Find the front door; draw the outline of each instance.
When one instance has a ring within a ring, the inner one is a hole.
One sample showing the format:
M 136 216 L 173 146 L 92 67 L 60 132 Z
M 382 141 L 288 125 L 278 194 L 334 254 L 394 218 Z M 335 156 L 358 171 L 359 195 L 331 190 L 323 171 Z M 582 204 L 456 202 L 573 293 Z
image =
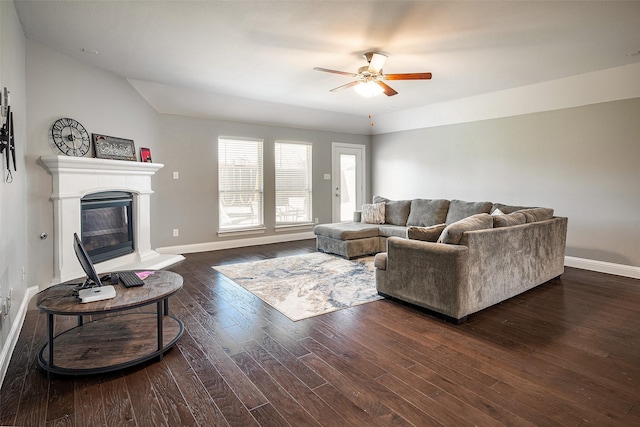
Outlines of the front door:
M 365 146 L 356 144 L 332 143 L 332 222 L 343 222 L 352 220 L 354 211 L 361 209 L 366 193 Z

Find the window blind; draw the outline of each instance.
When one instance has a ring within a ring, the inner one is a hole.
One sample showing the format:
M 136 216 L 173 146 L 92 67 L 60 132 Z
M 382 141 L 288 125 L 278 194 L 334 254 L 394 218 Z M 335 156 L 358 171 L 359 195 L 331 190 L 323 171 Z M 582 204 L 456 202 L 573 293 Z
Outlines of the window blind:
M 312 144 L 297 142 L 287 142 L 275 141 L 275 183 L 276 205 L 276 224 L 284 224 L 307 223 L 312 222 Z
M 263 225 L 263 140 L 218 138 L 218 168 L 219 226 L 221 230 L 228 229 L 238 229 L 258 227 Z

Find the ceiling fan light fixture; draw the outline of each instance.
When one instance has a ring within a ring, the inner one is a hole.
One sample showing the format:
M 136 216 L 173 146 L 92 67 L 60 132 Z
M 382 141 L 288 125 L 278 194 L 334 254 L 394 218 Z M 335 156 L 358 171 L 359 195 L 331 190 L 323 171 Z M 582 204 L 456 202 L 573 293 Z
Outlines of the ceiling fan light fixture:
M 360 95 L 364 97 L 373 97 L 384 93 L 384 89 L 380 86 L 374 81 L 368 81 L 364 82 L 361 82 L 355 86 L 354 85 L 354 90 Z

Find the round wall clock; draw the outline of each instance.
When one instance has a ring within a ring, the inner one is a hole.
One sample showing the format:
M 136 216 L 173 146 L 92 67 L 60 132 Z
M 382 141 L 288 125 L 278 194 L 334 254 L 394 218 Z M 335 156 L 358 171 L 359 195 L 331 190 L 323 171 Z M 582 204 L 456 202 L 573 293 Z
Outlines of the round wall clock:
M 87 154 L 90 148 L 90 140 L 89 135 L 85 128 L 76 120 L 69 118 L 62 118 L 55 121 L 52 125 L 50 134 L 51 138 L 50 144 L 55 151 L 65 155 L 82 157 Z

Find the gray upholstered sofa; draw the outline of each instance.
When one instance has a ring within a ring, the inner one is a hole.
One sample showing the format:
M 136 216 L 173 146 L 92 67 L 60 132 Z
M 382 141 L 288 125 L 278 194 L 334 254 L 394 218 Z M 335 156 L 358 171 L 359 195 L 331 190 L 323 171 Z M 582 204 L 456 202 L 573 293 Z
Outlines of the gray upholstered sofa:
M 553 210 L 546 208 L 527 208 L 496 203 L 419 199 L 408 201 L 393 201 L 377 197 L 374 202 L 386 204 L 384 224 L 371 224 L 359 222 L 319 225 L 314 228 L 317 238 L 317 247 L 321 251 L 339 254 L 348 258 L 375 253 L 375 281 L 379 294 L 413 304 L 441 314 L 449 320 L 460 324 L 468 315 L 514 296 L 563 274 L 567 227 L 567 218 L 553 216 Z

